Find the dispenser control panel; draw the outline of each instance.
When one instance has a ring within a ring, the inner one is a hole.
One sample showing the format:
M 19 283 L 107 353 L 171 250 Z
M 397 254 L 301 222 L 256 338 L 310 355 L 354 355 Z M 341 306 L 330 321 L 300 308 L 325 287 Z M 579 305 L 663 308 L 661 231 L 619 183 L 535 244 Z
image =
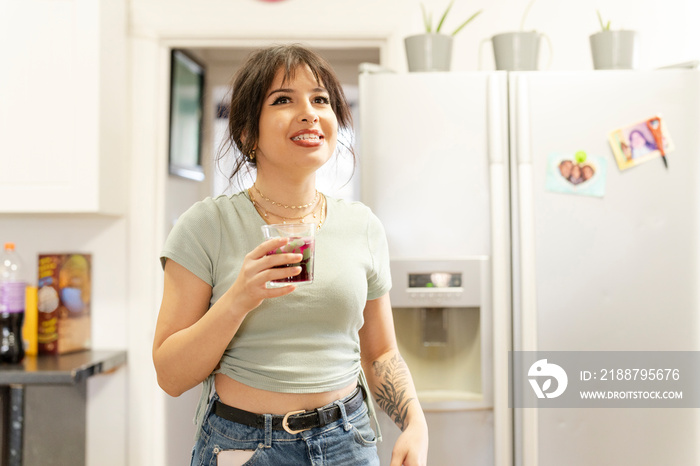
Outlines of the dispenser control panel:
M 449 300 L 455 300 L 461 297 L 463 292 L 462 283 L 462 273 L 458 272 L 432 272 L 428 273 L 408 273 L 408 288 L 407 292 L 410 298 L 419 300 L 428 299 L 434 299 L 438 301 Z
M 462 281 L 462 273 L 446 272 L 432 272 L 430 273 L 409 273 L 408 277 L 409 283 L 409 288 L 460 288 Z
M 394 307 L 481 307 L 482 287 L 485 283 L 483 278 L 488 276 L 488 257 L 478 256 L 469 258 L 442 260 L 392 260 L 391 266 L 392 280 L 394 285 L 391 291 L 391 300 Z

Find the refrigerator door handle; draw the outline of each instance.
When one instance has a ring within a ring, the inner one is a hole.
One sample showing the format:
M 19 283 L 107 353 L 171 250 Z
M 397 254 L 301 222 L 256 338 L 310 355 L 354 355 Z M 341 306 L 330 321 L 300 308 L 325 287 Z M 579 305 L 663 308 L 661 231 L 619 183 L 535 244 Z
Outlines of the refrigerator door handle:
M 506 88 L 506 73 L 498 72 L 489 76 L 488 81 L 487 122 L 488 120 L 488 155 L 491 164 L 504 164 L 507 159 L 507 144 L 504 144 L 504 128 L 506 125 L 504 119 L 505 102 L 507 101 L 507 97 L 504 92 Z
M 503 72 L 498 72 L 489 76 L 487 109 L 488 127 L 488 149 L 490 178 L 492 266 L 491 270 L 492 362 L 494 425 L 494 466 L 508 466 L 513 464 L 512 411 L 508 408 L 509 384 L 511 379 L 508 372 L 508 353 L 512 348 L 510 284 L 510 257 L 509 194 L 507 160 L 507 97 L 506 93 L 507 75 Z
M 530 135 L 530 113 L 529 90 L 527 76 L 519 73 L 512 73 L 510 78 L 515 80 L 513 88 L 515 92 L 512 101 L 515 106 L 514 113 L 516 120 L 514 148 L 516 165 L 518 214 L 517 216 L 519 264 L 518 275 L 514 278 L 519 281 L 520 297 L 519 321 L 520 325 L 520 351 L 537 351 L 537 329 L 535 241 L 533 168 Z M 521 441 L 523 466 L 538 466 L 538 415 L 536 409 L 522 409 L 521 424 L 515 428 L 522 434 Z
M 512 77 L 515 81 L 515 110 L 516 118 L 515 122 L 516 126 L 516 137 L 515 146 L 517 159 L 519 164 L 532 164 L 530 134 L 531 136 L 530 117 L 529 90 L 526 76 L 516 74 Z

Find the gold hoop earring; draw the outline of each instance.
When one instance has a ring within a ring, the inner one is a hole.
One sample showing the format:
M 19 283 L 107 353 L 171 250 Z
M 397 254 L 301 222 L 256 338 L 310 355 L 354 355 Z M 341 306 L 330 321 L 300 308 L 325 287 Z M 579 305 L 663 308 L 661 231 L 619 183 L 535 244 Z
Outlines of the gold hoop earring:
M 249 161 L 254 161 L 255 157 L 255 154 L 256 150 L 254 149 L 252 149 L 249 154 L 248 157 Z

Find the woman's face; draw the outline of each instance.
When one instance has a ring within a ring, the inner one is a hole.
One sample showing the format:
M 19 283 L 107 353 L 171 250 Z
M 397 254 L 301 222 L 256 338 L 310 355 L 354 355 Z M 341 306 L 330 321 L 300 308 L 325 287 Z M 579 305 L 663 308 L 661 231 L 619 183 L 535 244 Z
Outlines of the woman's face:
M 630 143 L 633 148 L 640 148 L 645 146 L 646 142 L 645 138 L 638 132 L 636 131 L 630 134 Z
M 314 172 L 328 161 L 335 150 L 337 141 L 338 124 L 336 116 L 332 109 L 327 90 L 323 87 L 323 83 L 317 83 L 310 69 L 306 66 L 297 68 L 293 78 L 283 83 L 284 71 L 279 69 L 263 102 L 259 125 L 259 137 L 256 148 L 258 170 L 281 169 L 285 174 L 291 171 Z

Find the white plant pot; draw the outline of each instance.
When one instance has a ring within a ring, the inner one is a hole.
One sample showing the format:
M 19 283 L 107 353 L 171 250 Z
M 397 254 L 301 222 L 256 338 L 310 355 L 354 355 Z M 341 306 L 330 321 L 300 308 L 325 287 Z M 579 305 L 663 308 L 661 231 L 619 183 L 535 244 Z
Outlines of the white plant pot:
M 452 46 L 453 40 L 452 36 L 441 34 L 421 34 L 410 36 L 405 38 L 405 45 L 409 72 L 434 71 L 449 71 L 451 64 Z
M 594 69 L 599 70 L 610 70 L 635 69 L 637 65 L 638 47 L 637 33 L 634 31 L 622 31 L 601 31 L 590 36 L 590 42 Z

